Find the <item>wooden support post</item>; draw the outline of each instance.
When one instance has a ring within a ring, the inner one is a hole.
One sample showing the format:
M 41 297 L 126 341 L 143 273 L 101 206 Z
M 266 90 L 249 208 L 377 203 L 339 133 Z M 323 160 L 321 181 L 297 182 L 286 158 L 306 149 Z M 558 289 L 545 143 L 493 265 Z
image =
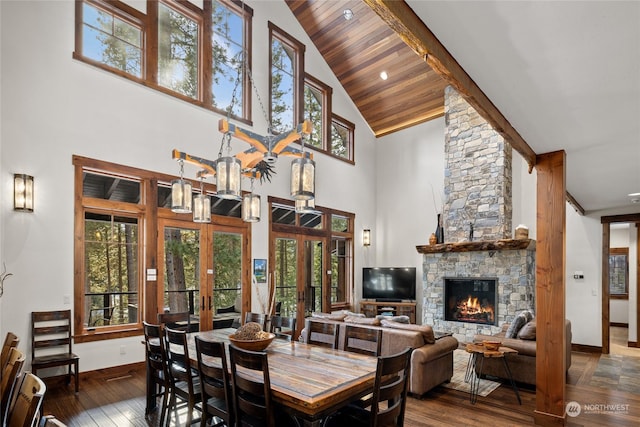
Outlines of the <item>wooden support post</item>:
M 551 426 L 564 425 L 566 420 L 565 409 L 565 388 L 566 382 L 565 335 L 565 237 L 566 207 L 565 203 L 566 185 L 565 173 L 566 169 L 566 155 L 564 151 L 559 151 L 536 156 L 537 180 L 536 293 L 536 324 L 537 328 L 536 349 L 536 408 L 534 418 L 537 425 Z

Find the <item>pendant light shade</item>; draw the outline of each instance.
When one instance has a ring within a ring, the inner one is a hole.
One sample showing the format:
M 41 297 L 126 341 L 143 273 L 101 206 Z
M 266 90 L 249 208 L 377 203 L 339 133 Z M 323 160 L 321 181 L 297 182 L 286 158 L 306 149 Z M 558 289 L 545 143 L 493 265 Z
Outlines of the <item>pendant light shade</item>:
M 211 202 L 209 197 L 203 194 L 199 194 L 193 197 L 193 221 L 197 223 L 207 223 L 211 222 Z
M 190 182 L 181 178 L 172 181 L 171 190 L 171 210 L 176 213 L 190 213 L 192 210 L 192 186 Z
M 312 159 L 304 157 L 293 159 L 291 166 L 291 196 L 296 200 L 308 200 L 314 198 L 315 188 L 315 163 Z
M 295 209 L 296 213 L 302 214 L 311 213 L 315 213 L 315 199 L 311 198 L 313 199 L 301 200 L 295 200 Z
M 256 222 L 260 221 L 261 207 L 261 201 L 260 196 L 253 193 L 248 193 L 243 196 L 242 209 L 242 217 L 243 221 L 248 222 Z
M 229 156 L 221 157 L 216 161 L 216 174 L 217 196 L 224 199 L 231 199 L 240 200 L 241 198 L 240 192 L 241 180 L 241 161 L 235 157 Z

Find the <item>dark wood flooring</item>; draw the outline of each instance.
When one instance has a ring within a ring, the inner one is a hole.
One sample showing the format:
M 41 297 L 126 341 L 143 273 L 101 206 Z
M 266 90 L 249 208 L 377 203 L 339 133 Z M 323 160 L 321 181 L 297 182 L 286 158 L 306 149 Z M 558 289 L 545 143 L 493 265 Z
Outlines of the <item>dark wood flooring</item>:
M 49 381 L 44 403 L 44 413 L 55 415 L 69 426 L 93 427 L 118 426 L 154 426 L 158 424 L 154 416 L 149 420 L 144 418 L 145 398 L 145 378 L 143 365 L 136 365 L 124 369 L 97 371 L 82 377 L 79 395 L 74 395 L 72 388 L 61 384 Z M 522 406 L 518 404 L 512 389 L 505 384 L 486 397 L 479 397 L 475 405 L 470 404 L 468 394 L 438 386 L 421 399 L 409 398 L 406 410 L 405 426 L 489 426 L 493 427 L 534 426 L 533 415 L 535 407 L 535 390 L 521 388 Z M 566 397 L 567 402 L 574 401 L 580 403 L 581 413 L 576 417 L 567 417 L 567 426 L 640 426 L 640 395 L 632 394 L 589 385 L 601 355 L 574 352 L 568 378 Z

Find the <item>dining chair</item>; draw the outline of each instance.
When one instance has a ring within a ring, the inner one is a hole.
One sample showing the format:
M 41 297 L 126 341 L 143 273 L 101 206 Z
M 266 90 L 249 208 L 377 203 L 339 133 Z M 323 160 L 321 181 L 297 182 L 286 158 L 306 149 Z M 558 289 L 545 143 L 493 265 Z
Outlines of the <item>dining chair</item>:
M 201 393 L 199 375 L 196 369 L 192 368 L 188 351 L 187 334 L 185 331 L 177 330 L 165 327 L 165 344 L 170 382 L 170 393 L 169 414 L 168 421 L 171 420 L 171 410 L 173 410 L 176 416 L 176 422 L 180 424 L 178 419 L 177 402 L 178 398 L 187 404 L 187 412 L 186 425 L 190 425 L 194 422 L 201 419 L 193 420 L 193 410 L 202 411 L 198 405 L 201 401 Z
M 160 416 L 160 426 L 164 425 L 164 421 L 168 406 L 170 385 L 166 352 L 165 353 L 164 339 L 161 326 L 153 324 L 143 321 L 143 325 L 145 340 L 145 354 L 147 374 L 147 398 L 145 410 L 145 417 L 148 417 L 155 405 L 156 399 L 161 396 L 162 400 Z
M 231 381 L 228 369 L 225 347 L 224 343 L 206 340 L 196 335 L 195 342 L 201 387 L 202 413 L 201 426 L 205 427 L 208 421 L 214 417 L 221 419 L 226 426 L 235 426 L 235 413 L 233 403 L 233 396 L 231 388 Z M 213 425 L 219 425 L 214 422 Z
M 270 317 L 270 332 L 275 334 L 276 338 L 283 339 L 291 341 L 295 334 L 296 330 L 296 317 L 287 317 L 276 315 Z
M 157 316 L 158 323 L 174 330 L 180 330 L 188 332 L 192 332 L 191 317 L 189 311 L 185 312 L 172 312 L 158 313 Z
M 238 426 L 240 425 L 275 427 L 275 416 L 272 399 L 267 354 L 266 352 L 257 352 L 241 349 L 233 345 L 229 346 L 234 404 Z
M 344 350 L 357 353 L 370 355 L 376 357 L 380 356 L 382 341 L 382 330 L 373 328 L 350 325 L 345 325 L 345 329 Z
M 376 375 L 373 388 L 373 397 L 369 408 L 364 408 L 357 404 L 350 404 L 328 420 L 327 427 L 338 427 L 346 425 L 353 426 L 368 426 L 372 427 L 383 426 L 389 426 L 400 427 L 404 425 L 404 417 L 408 388 L 408 382 L 409 366 L 412 348 L 408 348 L 397 354 L 389 356 L 378 356 Z
M 267 331 L 267 322 L 268 318 L 266 314 L 259 313 L 247 312 L 245 315 L 245 319 L 244 323 L 253 322 L 257 323 L 261 325 L 263 331 Z
M 2 348 L 0 358 L 0 370 L 3 369 L 8 359 L 9 353 L 10 348 L 17 348 L 19 342 L 19 338 L 15 334 L 11 332 L 7 332 Z
M 75 378 L 75 393 L 79 393 L 79 357 L 72 352 L 71 310 L 62 310 L 58 311 L 48 311 L 32 312 L 31 320 L 32 340 L 32 351 L 31 370 L 35 376 L 40 369 L 62 366 L 67 366 L 67 384 L 70 384 L 72 374 Z
M 21 377 L 16 392 L 9 409 L 6 421 L 6 427 L 28 427 L 37 426 L 40 418 L 40 409 L 43 397 L 46 391 L 46 387 L 43 381 L 37 376 L 26 371 Z
M 305 320 L 305 343 L 336 349 L 338 348 L 339 328 L 338 324 L 328 322 L 316 321 L 309 318 Z
M 6 418 L 12 397 L 26 358 L 25 354 L 16 348 L 13 347 L 9 349 L 7 359 L 4 367 L 0 374 L 1 378 L 0 385 L 0 425 L 4 425 L 4 421 Z

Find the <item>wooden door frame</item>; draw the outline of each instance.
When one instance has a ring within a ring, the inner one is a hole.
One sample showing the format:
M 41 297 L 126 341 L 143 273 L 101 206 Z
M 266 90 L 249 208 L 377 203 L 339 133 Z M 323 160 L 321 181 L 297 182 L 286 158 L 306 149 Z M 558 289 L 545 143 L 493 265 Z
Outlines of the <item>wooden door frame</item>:
M 640 244 L 640 213 L 636 214 L 618 215 L 601 217 L 602 228 L 602 277 L 601 281 L 602 309 L 602 354 L 610 354 L 610 330 L 609 275 L 609 263 L 608 263 L 610 247 L 610 223 L 633 223 L 636 227 L 636 284 L 636 336 L 635 347 L 639 347 L 640 339 L 640 309 L 640 274 L 637 273 L 640 268 L 640 251 L 638 247 Z M 633 286 L 630 282 L 629 287 Z M 634 261 L 629 260 L 630 263 Z

